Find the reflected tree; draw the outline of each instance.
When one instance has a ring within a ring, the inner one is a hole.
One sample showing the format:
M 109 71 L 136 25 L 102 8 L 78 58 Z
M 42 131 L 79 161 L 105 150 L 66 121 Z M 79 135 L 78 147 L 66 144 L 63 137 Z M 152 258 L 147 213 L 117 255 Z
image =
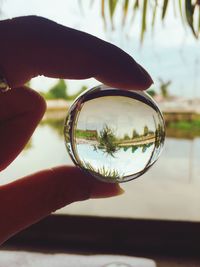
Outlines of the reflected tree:
M 132 137 L 133 139 L 139 137 L 139 136 L 138 132 L 134 129 L 133 130 Z
M 103 150 L 108 154 L 114 157 L 114 153 L 118 151 L 119 150 L 118 141 L 116 137 L 113 129 L 112 129 L 107 125 L 105 125 L 101 131 L 100 131 L 98 140 L 99 142 L 98 148 Z
M 135 153 L 136 151 L 139 147 L 140 146 L 133 146 L 131 147 L 132 149 L 132 153 Z
M 129 135 L 128 134 L 124 134 L 123 140 L 130 140 L 131 139 Z
M 146 136 L 150 133 L 149 132 L 148 126 L 145 125 L 144 128 L 143 135 Z
M 161 125 L 159 124 L 158 123 L 155 133 L 155 147 L 158 148 L 161 144 L 162 143 L 164 142 L 165 136 L 165 132 Z

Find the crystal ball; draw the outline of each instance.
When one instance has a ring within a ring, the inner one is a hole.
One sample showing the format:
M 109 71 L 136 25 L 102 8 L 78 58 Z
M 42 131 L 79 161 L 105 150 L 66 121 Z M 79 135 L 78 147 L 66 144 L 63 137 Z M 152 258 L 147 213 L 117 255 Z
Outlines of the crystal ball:
M 154 100 L 146 93 L 141 91 L 124 90 L 119 88 L 114 88 L 104 85 L 100 85 L 87 91 L 78 97 L 72 105 L 68 112 L 65 122 L 64 129 L 65 144 L 73 162 L 83 170 L 102 181 L 113 183 L 125 182 L 137 178 L 146 172 L 157 160 L 163 148 L 165 136 L 165 127 L 162 114 Z

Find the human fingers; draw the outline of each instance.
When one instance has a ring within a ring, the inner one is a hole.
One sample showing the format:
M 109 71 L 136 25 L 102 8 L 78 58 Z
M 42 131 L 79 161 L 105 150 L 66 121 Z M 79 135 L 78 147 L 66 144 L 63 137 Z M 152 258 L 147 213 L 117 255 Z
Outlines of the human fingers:
M 1 72 L 7 79 L 10 86 L 15 87 L 20 86 L 33 77 L 40 75 L 44 75 L 50 77 L 72 79 L 81 79 L 93 77 L 110 86 L 115 86 L 130 89 L 136 89 L 141 90 L 146 89 L 152 84 L 152 80 L 149 74 L 129 55 L 119 48 L 111 44 L 89 34 L 63 26 L 44 18 L 35 16 L 29 16 L 25 17 L 20 17 L 9 20 L 0 21 L 0 34 L 4 37 L 0 43 Z
M 2 243 L 10 237 L 21 230 L 45 217 L 56 210 L 61 208 L 64 206 L 73 202 L 85 200 L 90 198 L 109 197 L 121 194 L 124 191 L 116 184 L 110 184 L 101 182 L 91 177 L 75 167 L 62 166 L 51 169 L 42 171 L 31 175 L 6 185 L 0 187 L 0 200 L 1 198 L 0 207 L 1 222 L 0 233 L 0 243 Z
M 32 90 L 26 87 L 21 87 L 16 90 L 11 90 L 5 93 L 0 93 L 0 171 L 7 167 L 21 151 L 31 136 L 36 127 L 38 123 L 42 117 L 45 111 L 46 105 L 43 99 L 39 94 Z

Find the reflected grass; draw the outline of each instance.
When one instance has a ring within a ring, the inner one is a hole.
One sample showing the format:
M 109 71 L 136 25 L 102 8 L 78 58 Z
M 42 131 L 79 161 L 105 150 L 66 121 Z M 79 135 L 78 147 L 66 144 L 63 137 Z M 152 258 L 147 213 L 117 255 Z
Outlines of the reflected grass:
M 104 166 L 100 168 L 94 168 L 89 162 L 81 161 L 82 165 L 83 168 L 89 170 L 90 172 L 95 174 L 99 176 L 100 175 L 104 177 L 111 178 L 114 180 L 120 179 L 124 179 L 123 178 L 124 175 L 119 173 L 116 169 L 108 169 Z

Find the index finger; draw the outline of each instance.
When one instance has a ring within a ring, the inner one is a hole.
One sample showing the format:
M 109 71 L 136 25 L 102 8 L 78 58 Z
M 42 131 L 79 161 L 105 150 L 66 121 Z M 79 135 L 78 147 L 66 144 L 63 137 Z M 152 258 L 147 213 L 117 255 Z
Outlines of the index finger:
M 149 74 L 129 55 L 119 48 L 111 44 L 89 34 L 66 27 L 44 18 L 33 16 L 20 17 L 10 20 L 0 21 L 0 34 L 4 37 L 0 44 L 0 54 L 1 62 L 0 70 L 6 77 L 11 87 L 17 87 L 34 77 L 39 75 L 43 75 L 50 77 L 68 79 L 83 79 L 93 77 L 110 86 L 116 86 L 128 89 L 134 89 L 142 90 L 146 89 L 152 84 L 152 80 Z

